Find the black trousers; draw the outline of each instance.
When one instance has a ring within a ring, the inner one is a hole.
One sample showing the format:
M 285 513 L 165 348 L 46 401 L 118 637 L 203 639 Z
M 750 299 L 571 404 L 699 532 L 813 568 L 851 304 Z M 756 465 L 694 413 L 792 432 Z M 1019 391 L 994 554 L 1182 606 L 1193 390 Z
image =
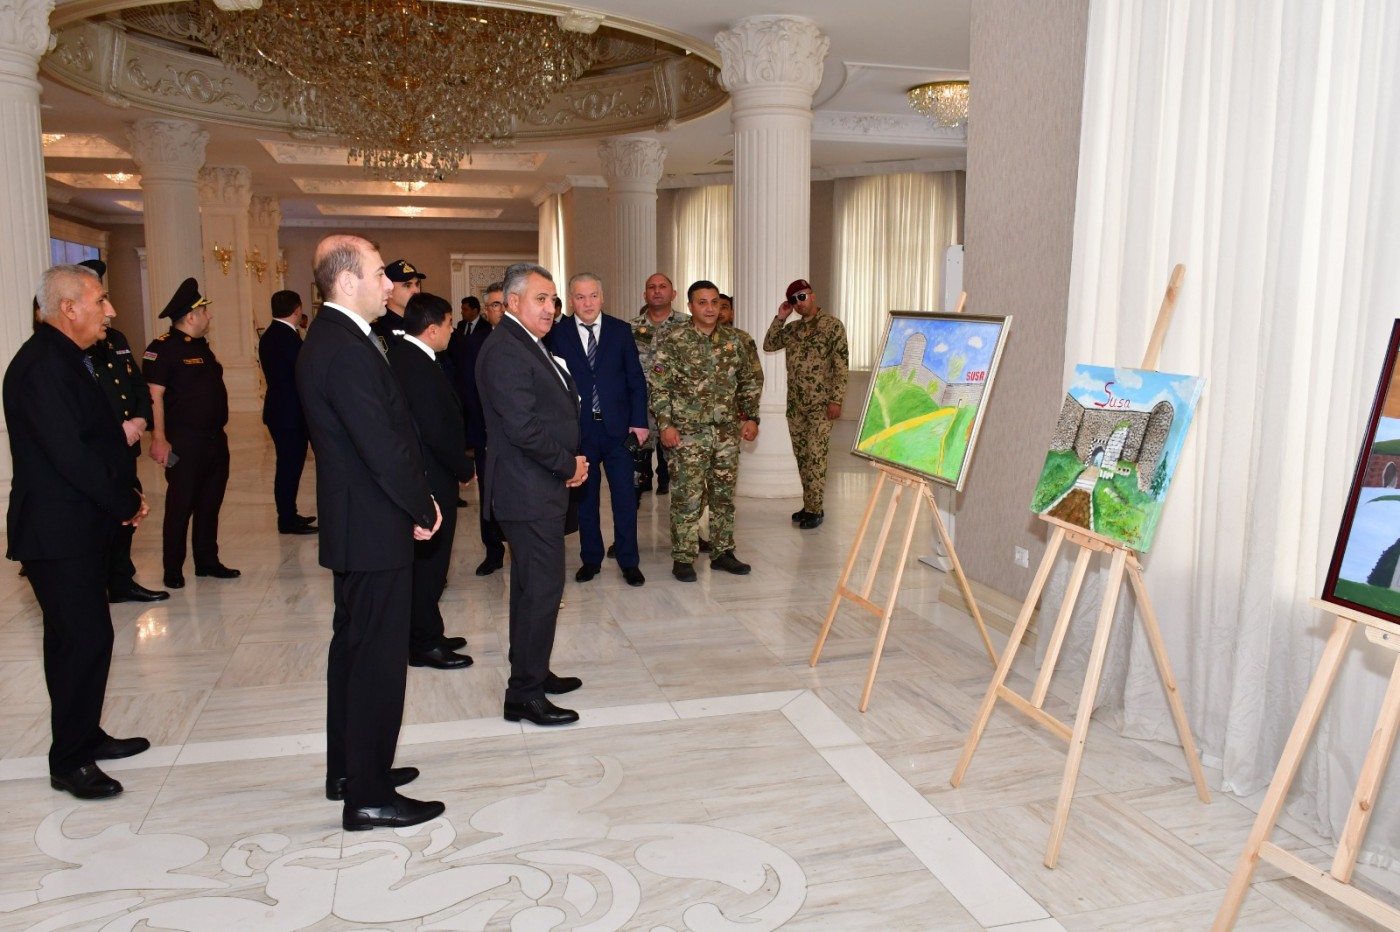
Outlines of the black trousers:
M 107 588 L 109 593 L 123 592 L 131 588 L 135 581 L 135 567 L 131 557 L 132 542 L 136 528 L 132 526 L 123 525 L 114 533 L 108 553 L 107 570 Z M 135 484 L 138 491 L 143 490 L 139 478 Z
M 335 572 L 333 588 L 335 605 L 327 675 L 327 778 L 347 777 L 346 805 L 352 808 L 387 805 L 396 797 L 389 775 L 394 759 L 403 710 L 408 646 L 408 621 L 412 583 L 412 566 L 380 571 Z
M 504 537 L 501 527 L 495 520 L 484 517 L 485 492 L 483 482 L 478 480 L 479 508 L 480 537 L 485 548 L 485 556 L 498 562 L 503 561 L 505 552 Z M 486 473 L 487 457 L 487 448 L 481 447 L 474 450 L 476 473 L 478 477 L 484 477 Z
M 69 559 L 24 561 L 24 569 L 43 613 L 43 652 L 45 676 L 51 705 L 52 741 L 48 757 L 50 773 L 62 775 L 93 762 L 93 751 L 107 736 L 100 723 L 113 646 L 113 630 L 107 598 L 106 582 L 108 553 L 104 550 Z
M 304 469 L 309 442 L 308 434 L 301 428 L 288 429 L 283 427 L 274 428 L 269 426 L 269 432 L 273 440 L 276 458 L 274 477 L 274 495 L 279 531 L 294 529 L 298 514 L 296 500 L 300 482 Z
M 564 518 L 541 521 L 500 521 L 512 554 L 509 603 L 509 656 L 511 671 L 505 695 L 507 702 L 525 702 L 545 696 L 544 683 L 548 675 L 559 606 L 564 586 Z
M 582 422 L 581 453 L 588 459 L 590 466 L 587 479 L 581 487 L 578 512 L 578 526 L 580 537 L 580 558 L 583 563 L 602 564 L 605 553 L 601 525 L 601 487 L 604 470 L 608 480 L 616 558 L 619 565 L 625 567 L 637 566 L 639 562 L 637 535 L 637 498 L 633 486 L 633 458 L 626 449 L 622 437 L 610 437 L 604 432 L 603 423 L 589 419 Z
M 439 602 L 447 582 L 457 522 L 457 510 L 450 495 L 438 497 L 438 501 L 448 503 L 441 510 L 442 520 L 437 532 L 428 541 L 414 541 L 415 556 L 412 573 L 412 601 L 409 646 L 411 652 L 425 652 L 439 645 L 445 633 Z
M 229 448 L 226 434 L 221 430 L 214 434 L 166 432 L 172 449 L 178 458 L 177 464 L 166 469 L 167 491 L 163 524 L 163 559 L 165 574 L 182 574 L 186 551 L 186 536 L 191 535 L 195 570 L 220 564 L 217 538 L 219 515 L 229 476 Z

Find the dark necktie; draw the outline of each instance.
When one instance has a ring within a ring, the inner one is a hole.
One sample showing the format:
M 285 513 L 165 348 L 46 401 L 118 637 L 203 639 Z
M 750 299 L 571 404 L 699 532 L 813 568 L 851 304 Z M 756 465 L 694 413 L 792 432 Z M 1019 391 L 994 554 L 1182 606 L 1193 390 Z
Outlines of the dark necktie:
M 96 380 L 97 375 L 96 370 L 92 359 L 86 355 L 84 355 L 83 360 L 85 367 L 90 375 Z
M 597 350 L 598 346 L 594 328 L 598 324 L 584 324 L 588 331 L 588 338 L 586 352 L 590 371 L 593 376 L 591 380 L 592 392 L 592 411 L 596 413 L 600 412 L 601 408 L 596 376 Z

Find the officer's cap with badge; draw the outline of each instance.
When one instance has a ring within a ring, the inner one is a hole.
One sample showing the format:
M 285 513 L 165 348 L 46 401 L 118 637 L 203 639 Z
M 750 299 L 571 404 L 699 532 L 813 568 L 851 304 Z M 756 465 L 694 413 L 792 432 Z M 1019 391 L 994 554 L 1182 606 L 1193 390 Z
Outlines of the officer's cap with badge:
M 200 294 L 198 283 L 195 278 L 191 277 L 183 281 L 167 305 L 157 317 L 164 318 L 169 318 L 173 323 L 177 322 L 185 315 L 197 308 L 209 304 L 209 300 Z
M 107 268 L 106 263 L 99 259 L 87 259 L 78 263 L 78 265 L 88 268 L 95 272 L 100 281 L 104 280 Z
M 405 259 L 398 259 L 388 264 L 385 269 L 385 274 L 392 282 L 399 283 L 407 282 L 415 279 L 420 280 L 425 280 L 427 276 L 419 271 Z

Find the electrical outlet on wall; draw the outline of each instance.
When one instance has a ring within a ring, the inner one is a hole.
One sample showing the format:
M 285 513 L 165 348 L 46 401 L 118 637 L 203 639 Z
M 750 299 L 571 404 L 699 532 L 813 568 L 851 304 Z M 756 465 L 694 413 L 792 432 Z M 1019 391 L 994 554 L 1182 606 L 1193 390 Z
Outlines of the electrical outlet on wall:
M 1014 562 L 1018 567 L 1028 568 L 1029 562 L 1029 555 L 1027 549 L 1019 546 L 1014 548 Z

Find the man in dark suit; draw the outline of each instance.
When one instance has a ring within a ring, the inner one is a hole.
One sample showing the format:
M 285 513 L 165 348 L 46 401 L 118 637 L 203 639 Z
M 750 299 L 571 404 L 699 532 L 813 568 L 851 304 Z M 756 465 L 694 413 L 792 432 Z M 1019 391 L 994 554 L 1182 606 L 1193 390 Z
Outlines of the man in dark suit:
M 273 440 L 276 455 L 274 494 L 279 534 L 306 535 L 315 533 L 315 517 L 304 517 L 298 514 L 296 497 L 305 462 L 309 439 L 296 387 L 295 370 L 302 343 L 299 327 L 302 314 L 302 300 L 296 292 L 282 289 L 271 296 L 271 311 L 273 319 L 260 338 L 258 356 L 266 383 L 262 419 Z
M 481 348 L 495 327 L 499 325 L 505 310 L 505 301 L 501 283 L 494 282 L 487 286 L 481 320 L 469 336 L 457 341 L 457 350 L 453 357 L 465 414 L 465 436 L 467 447 L 472 453 L 479 478 L 478 487 L 483 506 L 486 498 L 485 478 L 488 453 L 488 438 L 482 404 L 482 391 L 477 386 L 476 367 Z M 503 567 L 505 552 L 504 537 L 496 521 L 487 516 L 484 507 L 479 515 L 479 533 L 486 552 L 484 558 L 475 570 L 477 576 L 488 576 Z
M 382 313 L 390 285 L 377 247 L 360 237 L 333 234 L 319 242 L 314 257 L 315 278 L 326 300 L 308 332 L 296 369 L 297 386 L 316 458 L 321 565 L 334 571 L 334 614 L 327 673 L 327 798 L 344 800 L 342 823 L 346 830 L 415 825 L 444 812 L 442 803 L 411 800 L 395 790 L 419 775 L 415 767 L 392 768 L 403 708 L 412 588 L 413 541 L 431 539 L 442 518 L 430 491 L 408 405 L 370 325 Z
M 465 336 L 470 336 L 476 329 L 487 326 L 481 317 L 481 302 L 473 295 L 468 295 L 461 300 L 461 318 L 455 329 L 459 333 Z
M 432 539 L 415 543 L 408 665 L 441 669 L 465 668 L 473 663 L 471 656 L 456 653 L 454 649 L 465 646 L 465 638 L 446 639 L 439 602 L 447 581 L 457 520 L 454 504 L 459 495 L 459 483 L 470 482 L 474 475 L 473 461 L 466 453 L 461 405 L 438 356 L 445 351 L 452 333 L 451 304 L 436 295 L 421 292 L 410 298 L 404 312 L 404 337 L 390 346 L 387 357 L 408 401 L 417 429 L 430 488 L 436 501 L 450 505 L 442 509 L 442 524 Z
M 628 585 L 641 586 L 645 580 L 639 566 L 636 524 L 637 501 L 633 486 L 633 459 L 624 442 L 630 433 L 640 445 L 648 436 L 646 384 L 630 325 L 619 319 L 602 314 L 604 299 L 601 280 L 593 273 L 578 273 L 569 279 L 569 298 L 574 317 L 560 321 L 545 340 L 553 352 L 565 361 L 579 389 L 581 449 L 590 464 L 589 475 L 581 490 L 578 517 L 582 563 L 574 578 L 585 583 L 599 574 L 605 551 L 601 532 L 600 509 L 602 474 L 606 470 L 609 485 L 616 557 Z
M 12 359 L 3 379 L 3 407 L 9 434 L 13 471 L 7 526 L 9 559 L 21 561 L 42 612 L 44 669 L 51 706 L 52 741 L 48 756 L 51 785 L 84 800 L 115 796 L 124 789 L 97 766 L 96 760 L 128 757 L 150 748 L 145 738 L 115 739 L 100 726 L 114 634 L 107 599 L 108 550 L 122 524 L 138 525 L 147 513 L 124 432 L 97 383 L 94 366 L 83 352 L 105 336 L 113 311 L 101 281 L 91 269 L 64 264 L 45 271 L 38 290 L 41 323 Z
M 504 716 L 507 721 L 526 719 L 538 725 L 558 725 L 578 721 L 577 712 L 557 707 L 545 695 L 567 692 L 582 686 L 578 678 L 554 676 L 549 667 L 563 586 L 565 525 L 570 489 L 582 485 L 588 474 L 588 460 L 579 454 L 578 398 L 572 378 L 540 342 L 553 326 L 555 289 L 548 270 L 524 263 L 511 266 L 505 275 L 506 316 L 483 345 L 475 367 L 491 446 L 483 480 L 483 513 L 498 520 L 512 549 L 509 616 L 511 673 L 505 695 Z

